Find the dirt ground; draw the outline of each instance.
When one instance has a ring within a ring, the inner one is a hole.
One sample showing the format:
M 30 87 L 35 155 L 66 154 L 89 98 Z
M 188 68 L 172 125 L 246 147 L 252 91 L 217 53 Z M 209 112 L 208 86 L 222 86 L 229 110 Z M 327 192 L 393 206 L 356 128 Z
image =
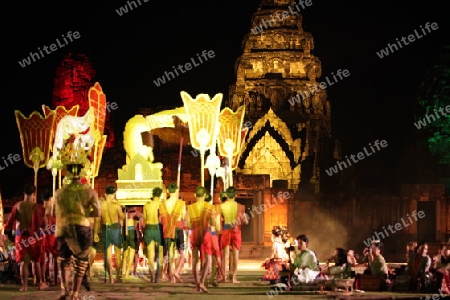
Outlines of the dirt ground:
M 144 299 L 211 299 L 215 300 L 224 299 L 240 300 L 247 299 L 253 300 L 278 298 L 323 299 L 419 299 L 426 299 L 427 294 L 394 293 L 370 292 L 358 293 L 354 292 L 350 295 L 345 295 L 341 292 L 327 292 L 323 294 L 314 291 L 306 292 L 281 290 L 277 292 L 271 292 L 271 288 L 268 282 L 258 281 L 264 275 L 264 270 L 260 269 L 261 261 L 242 261 L 238 274 L 239 284 L 225 283 L 220 283 L 218 287 L 208 286 L 210 293 L 200 293 L 195 290 L 192 274 L 182 274 L 183 282 L 175 284 L 167 283 L 150 283 L 145 270 L 141 270 L 142 275 L 121 280 L 122 282 L 113 284 L 105 283 L 105 274 L 101 263 L 94 264 L 93 273 L 91 284 L 92 289 L 89 293 L 82 287 L 80 294 L 82 300 L 119 300 L 131 299 L 135 300 Z M 0 300 L 28 300 L 32 299 L 45 300 L 57 299 L 60 294 L 59 285 L 40 291 L 33 286 L 29 286 L 28 292 L 19 292 L 20 285 L 14 284 L 5 284 L 0 286 Z

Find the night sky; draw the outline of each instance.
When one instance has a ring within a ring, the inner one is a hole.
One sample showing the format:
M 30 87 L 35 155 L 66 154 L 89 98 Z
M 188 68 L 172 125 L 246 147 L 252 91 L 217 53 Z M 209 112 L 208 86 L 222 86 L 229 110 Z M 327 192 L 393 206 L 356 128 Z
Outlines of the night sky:
M 194 96 L 199 93 L 215 94 L 220 92 L 227 96 L 229 85 L 234 81 L 234 62 L 241 53 L 244 36 L 250 32 L 252 15 L 257 9 L 259 0 L 157 2 L 140 0 L 142 4 L 120 17 L 116 11 L 128 1 L 70 1 L 54 1 L 14 2 L 14 7 L 3 13 L 10 21 L 4 25 L 3 62 L 6 94 L 3 99 L 0 119 L 4 130 L 0 157 L 22 152 L 14 113 L 17 109 L 28 115 L 35 110 L 41 111 L 41 104 L 50 105 L 55 71 L 62 59 L 68 52 L 83 53 L 88 55 L 97 74 L 96 81 L 100 82 L 109 102 L 116 102 L 118 106 L 112 117 L 117 137 L 121 135 L 126 121 L 137 113 L 138 107 L 155 107 L 163 105 L 183 106 L 179 92 L 183 90 Z M 413 124 L 413 109 L 418 84 L 435 61 L 438 47 L 450 44 L 448 1 L 399 2 L 406 4 L 392 4 L 386 1 L 312 1 L 313 5 L 303 10 L 303 28 L 313 35 L 315 43 L 313 54 L 321 59 L 323 77 L 340 69 L 348 69 L 351 76 L 326 89 L 332 105 L 332 135 L 343 142 L 345 154 L 355 154 L 375 139 L 388 140 L 389 145 L 378 157 L 374 155 L 371 162 L 360 162 L 362 168 L 375 164 L 383 166 L 388 174 L 401 157 L 405 146 L 411 143 L 410 135 L 416 130 Z M 213 50 L 216 57 L 159 87 L 152 82 L 174 65 L 184 64 L 204 50 Z M 80 38 L 51 53 L 23 68 L 17 63 L 39 48 L 50 44 L 70 31 L 80 33 Z M 33 173 L 19 162 L 0 171 L 0 189 L 6 197 L 21 192 L 12 188 L 15 182 L 23 180 L 23 172 Z M 412 34 L 428 22 L 436 22 L 439 28 L 381 59 L 376 53 L 402 37 Z

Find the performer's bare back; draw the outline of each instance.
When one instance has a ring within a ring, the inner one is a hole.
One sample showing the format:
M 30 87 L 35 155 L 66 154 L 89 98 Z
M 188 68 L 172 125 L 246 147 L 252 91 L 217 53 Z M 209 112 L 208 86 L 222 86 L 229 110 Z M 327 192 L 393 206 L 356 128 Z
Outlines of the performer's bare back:
M 16 217 L 16 226 L 15 230 L 23 230 L 28 229 L 31 227 L 32 215 L 34 208 L 36 204 L 35 202 L 26 201 L 22 201 L 17 204 Z

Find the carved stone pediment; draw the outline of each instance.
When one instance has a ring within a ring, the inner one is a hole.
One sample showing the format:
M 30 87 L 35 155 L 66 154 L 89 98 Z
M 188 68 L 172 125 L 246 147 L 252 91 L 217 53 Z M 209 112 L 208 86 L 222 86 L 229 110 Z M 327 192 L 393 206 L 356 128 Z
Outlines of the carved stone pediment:
M 293 0 L 261 0 L 261 5 L 252 18 L 251 32 L 244 38 L 243 53 L 237 60 L 237 73 L 236 82 L 230 87 L 229 102 L 235 107 L 238 100 L 233 94 L 242 95 L 241 102 L 247 106 L 246 116 L 254 123 L 247 139 L 240 162 L 241 171 L 245 174 L 271 174 L 271 179 L 285 179 L 293 189 L 297 189 L 301 179 L 312 183 L 317 191 L 320 185 L 319 148 L 315 146 L 320 144 L 319 138 L 330 132 L 330 107 L 325 91 L 319 92 L 310 90 L 321 81 L 322 71 L 320 60 L 312 53 L 314 46 L 313 35 L 303 31 L 301 13 L 288 16 L 282 20 L 276 19 L 275 14 L 285 11 L 296 4 Z M 314 156 L 308 154 L 310 149 L 308 141 L 310 141 Z M 293 134 L 296 138 L 281 139 Z

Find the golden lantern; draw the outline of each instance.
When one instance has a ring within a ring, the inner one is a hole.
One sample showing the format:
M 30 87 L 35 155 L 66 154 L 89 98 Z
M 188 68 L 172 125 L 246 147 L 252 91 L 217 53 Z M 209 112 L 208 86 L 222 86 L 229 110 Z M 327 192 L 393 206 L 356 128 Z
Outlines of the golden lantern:
M 15 115 L 21 141 L 23 156 L 23 160 L 25 165 L 33 169 L 35 174 L 34 179 L 34 184 L 37 188 L 37 176 L 39 168 L 46 166 L 46 163 L 49 158 L 52 141 L 54 132 L 53 131 L 55 119 L 55 114 L 53 111 L 44 117 L 37 111 L 33 111 L 27 119 L 20 111 L 16 110 Z
M 220 113 L 219 118 L 220 126 L 218 146 L 219 150 L 219 154 L 228 158 L 228 164 L 226 175 L 227 179 L 227 184 L 224 186 L 232 186 L 233 184 L 232 172 L 233 158 L 239 155 L 241 150 L 241 136 L 242 125 L 245 113 L 245 105 L 241 105 L 234 113 L 229 107 L 225 107 Z
M 92 148 L 92 154 L 93 160 L 88 171 L 88 176 L 91 181 L 91 186 L 94 187 L 94 183 L 95 177 L 97 177 L 99 172 L 103 151 L 106 144 L 107 136 L 103 135 L 104 131 L 106 116 L 106 96 L 103 92 L 100 85 L 97 81 L 92 88 L 90 88 L 88 93 L 89 103 L 89 107 L 94 111 L 95 119 L 93 123 L 93 128 L 89 128 L 94 132 L 95 142 Z
M 182 91 L 180 94 L 189 119 L 188 124 L 189 126 L 190 140 L 192 147 L 200 152 L 201 164 L 201 185 L 204 186 L 204 178 L 205 154 L 206 150 L 212 147 L 215 142 L 214 134 L 217 133 L 217 129 L 220 125 L 218 121 L 223 94 L 219 93 L 217 94 L 211 99 L 209 95 L 205 94 L 198 94 L 194 100 L 187 92 Z

